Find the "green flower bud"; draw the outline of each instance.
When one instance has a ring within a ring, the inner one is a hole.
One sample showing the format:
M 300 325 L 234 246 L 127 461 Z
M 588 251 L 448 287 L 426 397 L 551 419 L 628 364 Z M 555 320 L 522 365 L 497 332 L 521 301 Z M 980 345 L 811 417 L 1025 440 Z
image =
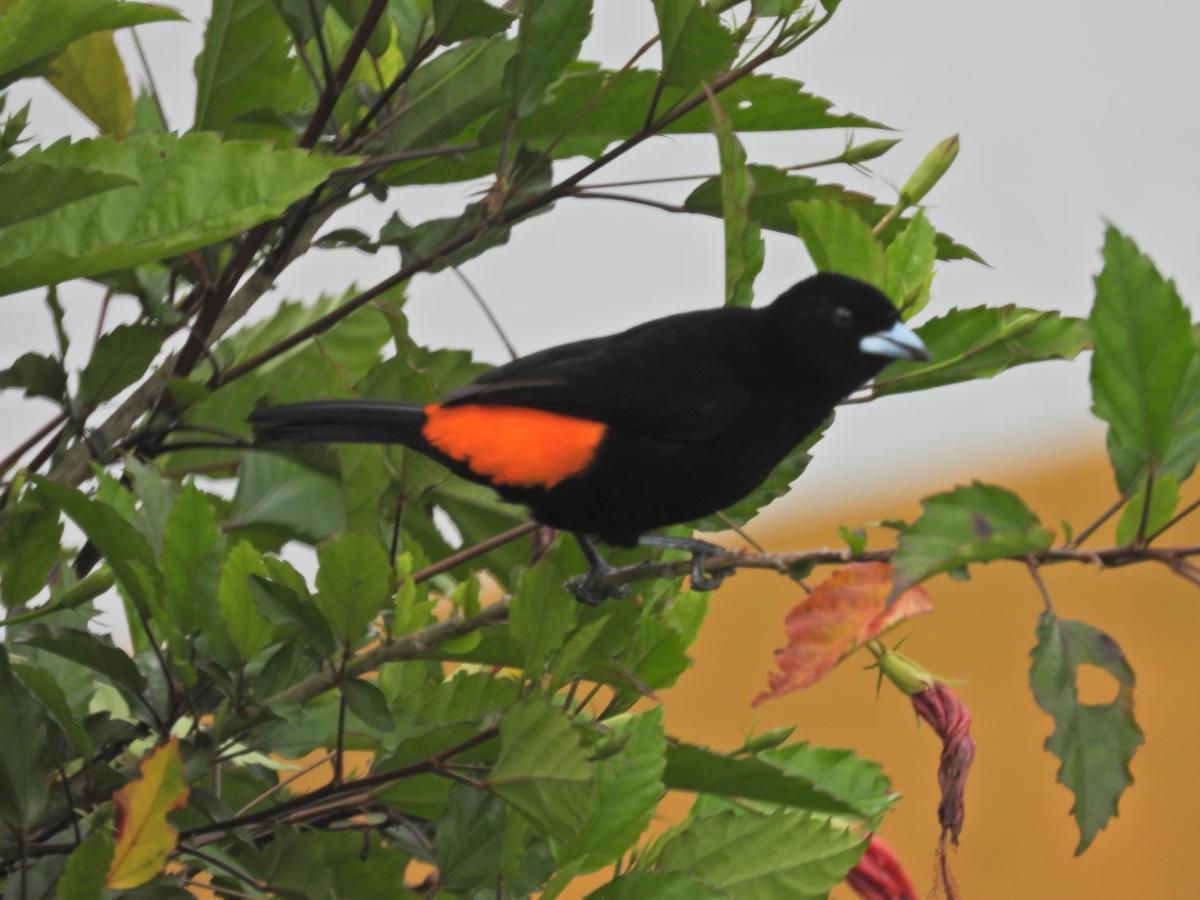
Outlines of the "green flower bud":
M 936 678 L 916 662 L 904 655 L 893 650 L 887 650 L 876 656 L 880 671 L 902 692 L 909 696 L 913 696 L 922 692 L 935 683 Z
M 842 156 L 842 162 L 852 165 L 857 165 L 870 160 L 875 159 L 883 155 L 900 142 L 900 139 L 880 139 L 860 145 L 852 145 L 847 147 Z
M 795 730 L 795 726 L 790 727 L 782 727 L 770 729 L 747 739 L 741 748 L 735 752 L 747 754 L 755 753 L 777 747 L 785 742 Z
M 948 170 L 954 161 L 959 151 L 959 136 L 955 135 L 944 140 L 931 150 L 910 177 L 900 192 L 900 201 L 905 207 L 917 203 L 926 195 Z

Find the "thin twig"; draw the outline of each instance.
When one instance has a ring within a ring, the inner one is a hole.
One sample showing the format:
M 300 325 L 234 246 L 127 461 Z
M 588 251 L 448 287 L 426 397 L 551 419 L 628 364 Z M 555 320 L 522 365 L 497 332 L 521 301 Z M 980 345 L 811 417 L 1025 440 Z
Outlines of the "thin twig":
M 1136 545 L 1141 546 L 1145 544 L 1155 482 L 1156 468 L 1152 464 L 1147 471 L 1143 502 L 1138 527 L 1134 541 Z
M 316 6 L 315 0 L 307 0 L 307 4 L 311 18 L 322 67 L 325 89 L 329 89 L 335 77 L 323 30 L 323 22 Z
M 1129 494 L 1123 494 L 1094 521 L 1080 532 L 1067 546 L 1072 549 L 1079 547 L 1083 542 L 1101 527 L 1114 515 L 1118 512 L 1128 503 L 1130 498 Z
M 0 462 L 0 477 L 8 472 L 20 459 L 27 452 L 48 436 L 54 429 L 63 424 L 67 417 L 67 413 L 62 411 L 19 445 Z
M 518 352 L 499 321 L 482 295 L 468 277 L 461 271 L 460 267 L 450 263 L 449 267 L 472 296 L 492 327 L 496 334 L 503 344 L 511 359 L 516 360 L 519 356 Z
M 360 120 L 339 144 L 337 148 L 339 152 L 354 152 L 390 126 L 391 118 L 369 133 L 367 131 L 377 116 L 391 101 L 396 94 L 428 56 L 432 54 L 438 45 L 439 35 L 435 32 L 418 47 L 393 80 L 378 96 Z
M 1055 608 L 1051 596 L 1045 583 L 1041 575 L 1039 566 L 1034 557 L 1031 556 L 1026 558 L 1026 565 L 1031 576 L 1038 588 L 1047 612 L 1052 615 L 1056 615 Z
M 180 842 L 175 849 L 176 855 L 187 854 L 195 857 L 235 878 L 240 882 L 245 883 L 261 893 L 265 893 L 270 889 L 270 885 L 257 881 L 249 875 L 239 870 L 220 859 L 197 848 Z M 212 890 L 212 885 L 206 885 L 207 889 Z
M 1200 508 L 1200 500 L 1197 500 L 1187 506 L 1170 520 L 1151 534 L 1147 536 L 1146 543 L 1151 543 L 1165 532 Z M 0 468 L 0 474 L 4 470 Z
M 530 521 L 514 527 L 491 538 L 457 552 L 412 574 L 413 583 L 420 583 L 470 560 L 477 558 L 499 547 L 528 535 L 539 527 L 538 523 Z
M 243 815 L 263 801 L 302 777 L 330 761 L 332 754 L 327 753 L 310 764 L 292 773 L 286 778 L 264 791 L 237 810 L 236 815 Z
M 622 202 L 645 206 L 672 213 L 688 213 L 692 211 L 683 206 L 664 202 L 648 198 L 622 194 L 612 193 L 582 188 L 571 192 L 568 196 L 577 199 L 598 199 Z

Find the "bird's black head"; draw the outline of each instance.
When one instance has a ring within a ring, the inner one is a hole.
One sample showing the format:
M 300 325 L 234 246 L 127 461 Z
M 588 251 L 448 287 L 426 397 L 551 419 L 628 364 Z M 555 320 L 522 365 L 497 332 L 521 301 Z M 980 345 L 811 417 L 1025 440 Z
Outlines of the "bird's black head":
M 798 283 L 779 296 L 765 311 L 765 319 L 776 343 L 781 342 L 791 375 L 810 390 L 820 383 L 839 400 L 869 380 L 895 359 L 924 360 L 929 356 L 921 340 L 901 322 L 898 312 L 888 298 L 875 287 L 853 278 L 832 273 L 820 273 Z

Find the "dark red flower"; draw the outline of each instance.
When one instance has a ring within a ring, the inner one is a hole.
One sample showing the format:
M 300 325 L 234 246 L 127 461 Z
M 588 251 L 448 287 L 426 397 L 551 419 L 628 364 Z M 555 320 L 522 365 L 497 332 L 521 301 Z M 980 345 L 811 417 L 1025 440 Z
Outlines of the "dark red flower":
M 846 881 L 856 894 L 864 900 L 917 900 L 917 892 L 891 847 L 877 835 L 872 835 L 868 848 L 855 866 L 847 875 Z
M 938 814 L 944 837 L 947 833 L 956 846 L 964 821 L 964 794 L 967 776 L 975 754 L 975 744 L 970 734 L 971 714 L 952 689 L 943 683 L 935 681 L 923 690 L 912 695 L 913 706 L 918 715 L 930 725 L 942 740 L 943 746 L 939 764 L 938 777 L 941 793 Z

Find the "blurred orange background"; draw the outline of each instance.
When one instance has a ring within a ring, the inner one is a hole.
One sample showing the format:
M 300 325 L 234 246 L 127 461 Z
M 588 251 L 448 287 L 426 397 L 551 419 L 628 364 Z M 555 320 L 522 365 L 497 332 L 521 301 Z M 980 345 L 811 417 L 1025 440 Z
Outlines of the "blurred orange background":
M 1072 563 L 1042 570 L 1060 617 L 1084 620 L 1108 632 L 1123 647 L 1137 674 L 1135 715 L 1147 738 L 1131 763 L 1135 782 L 1120 801 L 1120 814 L 1081 857 L 1073 856 L 1078 837 L 1067 789 L 1056 783 L 1058 761 L 1041 748 L 1053 725 L 1033 699 L 1028 683 L 1030 654 L 1042 601 L 1026 569 L 1013 563 L 974 568 L 972 581 L 961 584 L 942 575 L 928 584 L 935 611 L 903 624 L 884 638 L 889 645 L 908 635 L 903 651 L 940 676 L 968 681 L 956 689 L 973 714 L 977 754 L 966 791 L 966 823 L 951 866 L 963 898 L 1194 898 L 1200 895 L 1190 863 L 1194 840 L 1189 810 L 1200 801 L 1200 781 L 1191 768 L 1200 739 L 1200 708 L 1193 697 L 1195 645 L 1200 634 L 1200 592 L 1160 566 L 1148 564 L 1104 572 Z M 795 724 L 795 739 L 851 748 L 882 764 L 903 796 L 888 816 L 881 832 L 900 856 L 922 895 L 931 886 L 938 835 L 936 772 L 941 743 L 927 726 L 918 726 L 908 699 L 886 683 L 876 697 L 876 673 L 863 669 L 872 659 L 861 650 L 815 686 L 751 710 L 749 701 L 764 688 L 774 649 L 783 642 L 782 618 L 803 594 L 796 585 L 771 573 L 746 571 L 729 580 L 713 598 L 709 616 L 692 651 L 696 665 L 662 698 L 669 733 L 726 750 L 740 745 L 748 732 Z M 1107 507 L 1116 495 L 1106 458 L 1080 456 L 1037 470 L 988 472 L 988 479 L 1017 491 L 1051 528 L 1065 517 L 1079 529 Z M 903 493 L 851 508 L 797 514 L 793 523 L 749 530 L 772 551 L 836 545 L 836 527 L 920 512 L 913 498 L 953 487 L 953 482 L 904 484 Z M 1081 686 L 1083 702 L 1109 702 L 1116 683 L 1100 670 L 1085 666 Z M 1200 528 L 1183 524 L 1162 538 L 1163 546 L 1198 542 Z M 1087 541 L 1093 548 L 1112 545 L 1111 526 Z M 893 539 L 887 532 L 871 534 L 879 547 Z M 685 804 L 669 802 L 663 813 L 674 816 Z M 841 887 L 832 896 L 849 899 L 850 891 Z

